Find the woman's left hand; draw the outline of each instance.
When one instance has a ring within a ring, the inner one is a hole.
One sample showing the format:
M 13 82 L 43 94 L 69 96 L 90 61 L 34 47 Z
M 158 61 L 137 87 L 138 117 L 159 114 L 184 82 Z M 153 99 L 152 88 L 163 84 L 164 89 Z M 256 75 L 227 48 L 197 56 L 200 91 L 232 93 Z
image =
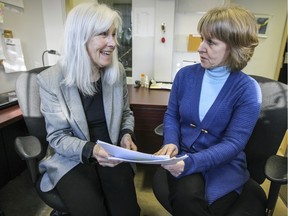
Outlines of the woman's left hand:
M 168 156 L 173 157 L 177 155 L 178 153 L 178 148 L 175 144 L 171 143 L 169 144 L 165 144 L 160 150 L 153 154 L 158 155 L 170 155 Z
M 134 143 L 132 139 L 130 133 L 129 135 L 128 133 L 124 135 L 121 140 L 120 145 L 121 147 L 131 150 L 137 151 L 137 147 Z

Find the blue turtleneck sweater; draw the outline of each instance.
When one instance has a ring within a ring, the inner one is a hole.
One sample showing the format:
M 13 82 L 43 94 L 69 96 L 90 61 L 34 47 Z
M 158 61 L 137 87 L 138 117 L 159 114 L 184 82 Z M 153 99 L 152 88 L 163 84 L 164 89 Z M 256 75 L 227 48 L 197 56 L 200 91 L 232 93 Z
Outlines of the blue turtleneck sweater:
M 205 73 L 203 79 L 200 97 L 199 111 L 199 115 L 200 121 L 202 121 L 207 112 L 215 100 L 222 88 L 230 74 L 230 71 L 224 66 L 220 66 L 222 67 L 217 67 L 210 70 L 206 68 Z

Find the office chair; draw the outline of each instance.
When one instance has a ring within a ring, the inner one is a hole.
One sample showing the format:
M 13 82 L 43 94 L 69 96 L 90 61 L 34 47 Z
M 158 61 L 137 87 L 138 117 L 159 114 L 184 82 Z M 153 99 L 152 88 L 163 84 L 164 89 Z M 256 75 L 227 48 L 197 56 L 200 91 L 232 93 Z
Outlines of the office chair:
M 278 196 L 281 184 L 287 184 L 287 157 L 275 155 L 277 152 L 287 129 L 287 85 L 277 81 L 258 76 L 252 76 L 260 85 L 262 93 L 262 100 L 261 113 L 251 136 L 245 149 L 245 151 L 247 158 L 247 165 L 251 176 L 245 185 L 242 193 L 239 198 L 226 216 L 241 216 L 245 215 L 258 216 L 272 216 Z M 172 214 L 172 208 L 168 199 L 169 190 L 167 181 L 166 172 L 161 166 L 156 171 L 153 180 L 152 187 L 156 198 L 168 212 Z M 264 182 L 265 178 L 271 181 L 268 198 L 260 185 Z M 155 128 L 155 133 L 159 135 L 163 135 L 163 126 L 162 124 Z
M 24 120 L 28 130 L 30 136 L 20 137 L 16 137 L 15 142 L 15 148 L 21 159 L 25 160 L 33 183 L 40 198 L 49 206 L 53 209 L 49 216 L 68 215 L 67 210 L 60 197 L 58 193 L 55 189 L 45 193 L 40 190 L 40 186 L 41 176 L 38 169 L 38 164 L 41 159 L 45 156 L 48 144 L 46 140 L 46 130 L 44 118 L 40 111 L 40 104 L 39 87 L 36 80 L 36 75 L 50 66 L 45 66 L 47 67 L 42 67 L 33 69 L 29 71 L 22 73 L 18 78 L 16 82 L 16 93 L 21 111 L 22 111 Z
M 0 216 L 5 216 L 4 212 L 1 210 L 0 211 Z

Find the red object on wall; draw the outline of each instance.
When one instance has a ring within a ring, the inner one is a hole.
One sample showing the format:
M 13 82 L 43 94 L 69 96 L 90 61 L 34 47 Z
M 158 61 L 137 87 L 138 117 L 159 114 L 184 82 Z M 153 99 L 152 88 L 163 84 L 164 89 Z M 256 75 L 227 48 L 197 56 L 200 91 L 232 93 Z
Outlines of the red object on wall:
M 162 43 L 165 43 L 165 37 L 162 37 L 161 40 Z

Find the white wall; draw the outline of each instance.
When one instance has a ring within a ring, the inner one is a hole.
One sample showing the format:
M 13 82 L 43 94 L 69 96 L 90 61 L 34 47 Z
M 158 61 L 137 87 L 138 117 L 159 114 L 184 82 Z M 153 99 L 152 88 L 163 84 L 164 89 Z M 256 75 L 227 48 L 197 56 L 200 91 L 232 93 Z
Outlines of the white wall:
M 65 0 L 42 0 L 43 20 L 45 28 L 46 45 L 46 49 L 50 50 L 52 49 L 57 51 L 57 52 L 61 53 L 62 40 L 64 28 L 64 25 L 66 18 Z M 56 55 L 52 55 L 48 54 L 49 55 L 45 55 L 45 65 L 52 65 L 56 63 L 59 58 L 60 57 Z
M 42 52 L 46 49 L 45 44 L 46 38 L 45 38 L 43 21 L 42 14 L 42 6 L 41 1 L 35 0 L 24 0 L 24 13 L 14 12 L 4 8 L 4 23 L 0 25 L 0 29 L 5 29 L 12 30 L 14 38 L 19 38 L 21 41 L 22 49 L 27 69 L 33 68 L 35 66 L 42 66 L 41 59 Z M 16 89 L 15 88 L 15 81 L 19 75 L 19 73 L 14 73 L 6 74 L 2 65 L 0 67 L 0 93 Z
M 0 29 L 5 29 L 12 30 L 14 38 L 18 38 L 20 39 L 25 62 L 27 70 L 37 67 L 42 67 L 42 54 L 45 50 L 50 49 L 58 50 L 59 49 L 60 36 L 62 33 L 61 29 L 63 24 L 63 20 L 66 16 L 65 12 L 65 0 L 41 0 L 43 1 L 35 0 L 23 0 L 24 4 L 24 10 L 20 13 L 5 9 L 4 12 L 4 23 L 0 25 Z M 2 64 L 0 67 L 0 93 L 10 91 L 15 89 L 15 82 L 20 73 L 5 73 Z M 50 60 L 50 56 L 45 55 L 45 65 L 49 65 L 53 64 L 57 61 L 57 57 L 53 56 Z M 44 6 L 42 7 L 42 2 Z
M 278 71 L 276 71 L 277 67 L 278 59 L 282 58 L 281 47 L 284 44 L 281 44 L 283 35 L 285 35 L 284 28 L 286 24 L 287 14 L 287 0 L 277 0 L 277 2 L 266 0 L 207 0 L 203 1 L 195 0 L 175 0 L 176 5 L 175 7 L 173 56 L 172 71 L 168 72 L 163 70 L 159 72 L 161 66 L 170 64 L 170 60 L 168 57 L 162 58 L 152 55 L 158 52 L 153 49 L 157 49 L 155 34 L 148 37 L 137 35 L 133 35 L 133 63 L 132 68 L 133 72 L 132 76 L 134 80 L 140 78 L 140 73 L 145 73 L 149 75 L 157 74 L 157 80 L 166 80 L 167 76 L 167 73 L 172 73 L 171 80 L 172 81 L 176 72 L 181 65 L 183 60 L 199 61 L 199 56 L 197 52 L 187 52 L 188 34 L 197 34 L 197 23 L 203 13 L 213 7 L 220 5 L 229 3 L 234 4 L 238 4 L 250 9 L 253 13 L 258 14 L 271 15 L 272 17 L 267 30 L 268 38 L 259 38 L 259 45 L 256 49 L 253 57 L 244 69 L 245 73 L 259 75 L 270 78 L 277 78 Z M 155 8 L 156 6 L 155 2 L 164 0 L 150 0 L 146 1 L 138 0 L 132 0 L 132 10 L 141 8 L 145 9 L 153 7 Z M 157 23 L 157 15 L 158 7 L 155 10 L 155 23 Z M 134 17 L 136 11 L 132 11 Z M 154 71 L 156 67 L 158 71 Z M 133 30 L 134 32 L 135 26 L 134 25 Z
M 141 73 L 145 73 L 150 77 L 154 77 L 156 81 L 173 81 L 176 71 L 178 70 L 177 65 L 182 64 L 182 60 L 199 60 L 199 56 L 198 53 L 187 53 L 188 37 L 190 33 L 197 34 L 197 25 L 198 21 L 203 14 L 202 12 L 207 10 L 215 6 L 223 4 L 224 0 L 207 0 L 203 1 L 195 0 L 151 0 L 147 1 L 137 0 L 133 0 L 132 3 L 133 24 L 133 31 L 132 72 L 133 70 L 132 77 L 134 80 L 139 79 Z M 145 28 L 146 23 L 136 22 L 137 20 L 138 13 L 141 8 L 144 14 L 145 11 L 154 12 L 154 23 L 152 23 L 154 30 L 152 35 L 135 35 L 135 29 Z M 160 26 L 162 22 L 166 22 L 167 27 L 167 31 L 164 35 L 161 33 Z M 160 41 L 162 36 L 165 36 L 166 41 L 163 45 Z
M 175 20 L 174 22 L 175 12 L 175 0 L 156 0 L 155 11 L 155 27 L 154 50 L 154 65 L 153 76 L 155 80 L 160 81 L 170 82 L 172 77 L 173 56 L 174 32 L 174 26 Z M 161 28 L 164 23 L 165 33 Z M 162 41 L 164 38 L 165 42 Z
M 275 1 L 263 0 L 253 0 L 255 1 L 247 0 L 231 0 L 231 3 L 239 4 L 247 8 L 256 14 L 271 15 L 272 19 L 269 23 L 267 30 L 267 38 L 259 38 L 259 44 L 256 48 L 253 57 L 244 70 L 247 74 L 261 75 L 272 79 L 277 78 L 275 75 L 278 75 L 278 71 L 276 71 L 278 60 L 280 58 L 282 58 L 283 53 L 280 53 L 282 38 L 285 34 L 285 38 L 287 34 L 284 30 L 286 24 L 287 14 L 287 0 L 279 0 Z
M 153 76 L 154 66 L 154 30 L 155 4 L 155 0 L 144 0 L 146 1 L 138 0 L 132 0 L 132 60 L 132 80 L 140 80 L 140 74 L 142 73 L 146 74 L 150 77 Z

